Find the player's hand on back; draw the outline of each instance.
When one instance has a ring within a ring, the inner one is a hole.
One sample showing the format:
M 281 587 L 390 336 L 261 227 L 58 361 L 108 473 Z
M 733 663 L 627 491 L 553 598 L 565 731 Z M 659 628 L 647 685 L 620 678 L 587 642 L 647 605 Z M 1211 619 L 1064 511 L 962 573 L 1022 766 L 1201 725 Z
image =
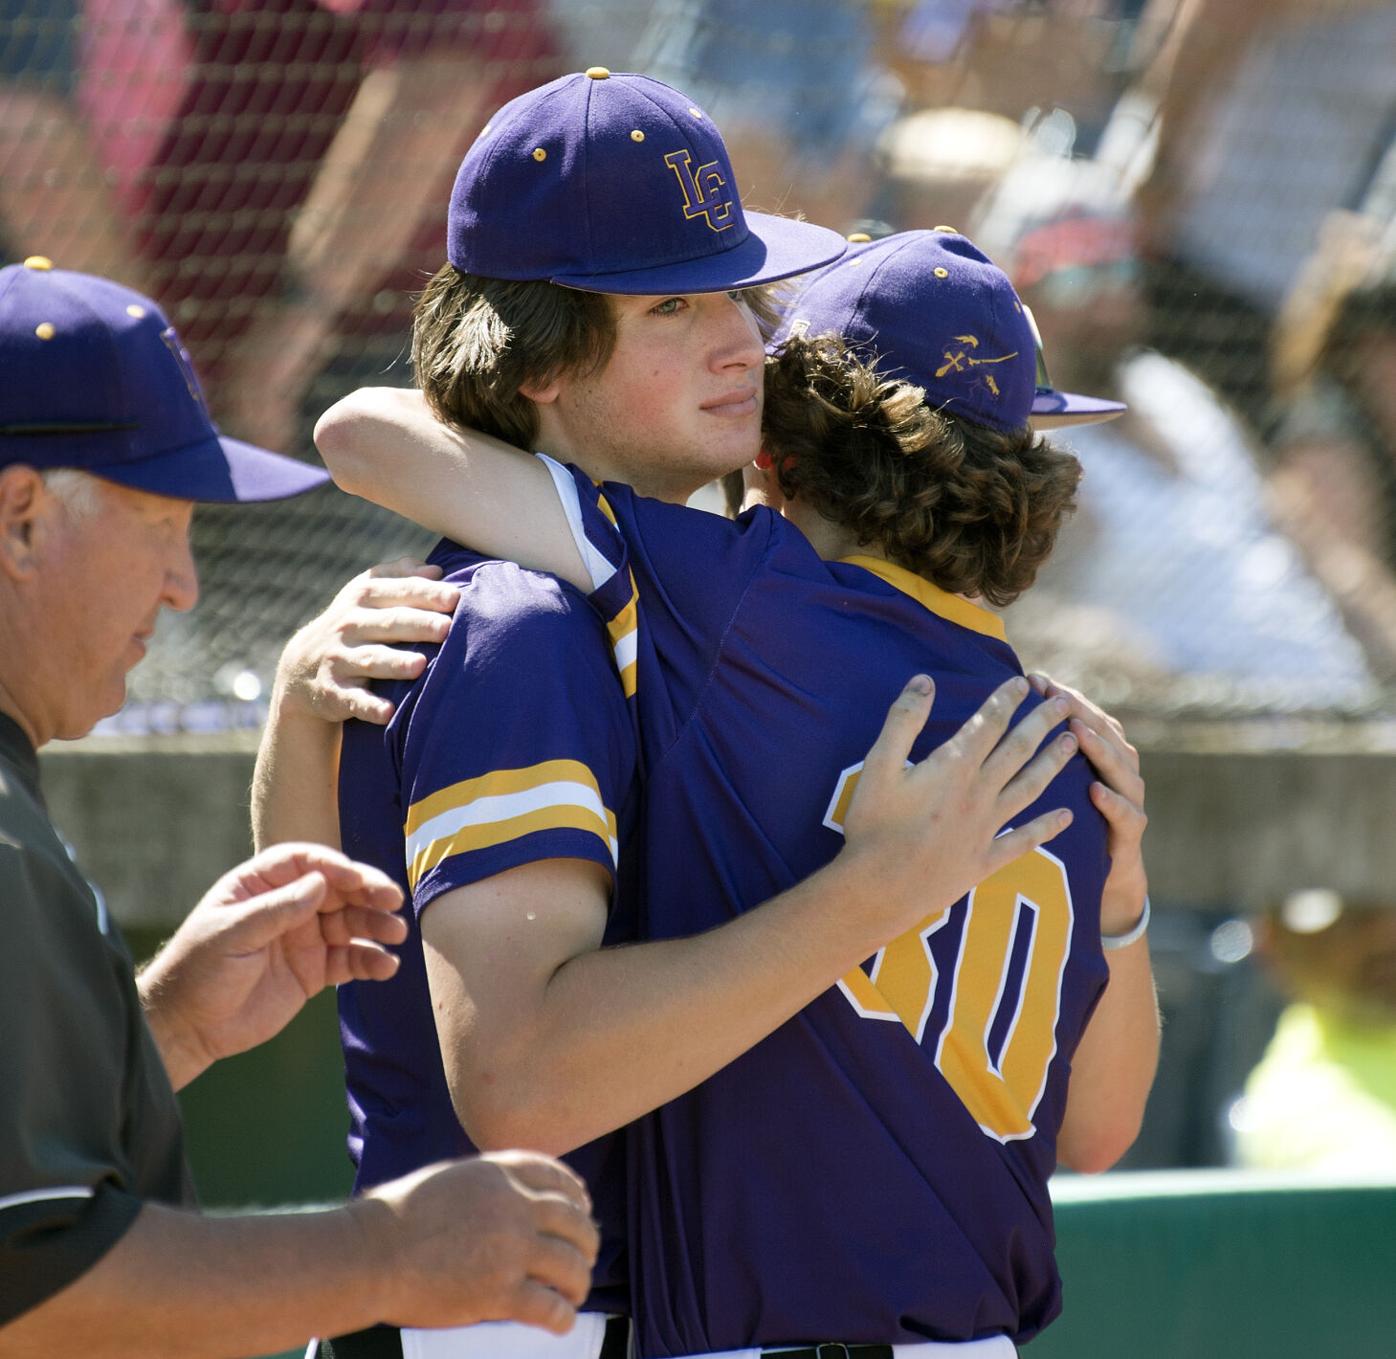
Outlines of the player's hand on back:
M 585 1185 L 571 1170 L 549 1157 L 529 1152 L 512 1151 L 438 1164 L 367 1192 L 353 1207 L 382 1266 L 382 1320 L 400 1326 L 445 1327 L 495 1320 L 519 1321 L 561 1334 L 569 1330 L 590 1289 L 591 1271 L 600 1243 Z
M 907 928 L 929 913 L 946 908 L 1006 864 L 1053 838 L 1070 824 L 1072 814 L 1064 808 L 1049 810 L 1003 834 L 999 833 L 1039 797 L 1077 749 L 1077 737 L 1065 732 L 1040 750 L 1046 735 L 1067 717 L 1069 703 L 1064 697 L 1044 701 L 1010 730 L 1010 721 L 1029 691 L 1028 681 L 1018 677 L 1000 686 L 958 732 L 919 763 L 909 763 L 911 751 L 931 712 L 935 687 L 927 676 L 916 676 L 893 704 L 878 738 L 867 757 L 845 820 L 846 854 L 858 855 L 883 888 L 889 911 L 902 913 Z
M 373 567 L 349 581 L 325 610 L 295 633 L 283 650 L 276 675 L 278 704 L 331 723 L 356 718 L 382 725 L 390 720 L 394 705 L 371 689 L 372 680 L 409 680 L 418 677 L 425 665 L 425 655 L 411 647 L 445 640 L 459 595 L 458 587 L 441 579 L 441 568 L 405 558 Z
M 1078 691 L 1060 684 L 1041 674 L 1028 676 L 1034 690 L 1049 700 L 1062 700 L 1068 704 L 1069 727 L 1098 776 L 1088 790 L 1093 804 L 1106 820 L 1111 868 L 1102 894 L 1101 927 L 1106 934 L 1125 933 L 1138 920 L 1147 891 L 1147 877 L 1142 854 L 1142 840 L 1147 821 L 1144 786 L 1138 752 L 1128 741 L 1122 724 Z

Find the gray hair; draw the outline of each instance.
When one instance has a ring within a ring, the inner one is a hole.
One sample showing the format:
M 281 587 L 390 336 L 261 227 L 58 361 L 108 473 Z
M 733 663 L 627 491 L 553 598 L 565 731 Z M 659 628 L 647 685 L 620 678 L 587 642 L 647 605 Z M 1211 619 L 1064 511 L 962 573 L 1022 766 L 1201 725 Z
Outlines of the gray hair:
M 89 517 L 99 509 L 100 479 L 87 471 L 74 468 L 57 468 L 41 473 L 46 488 L 60 500 L 71 515 L 77 518 Z

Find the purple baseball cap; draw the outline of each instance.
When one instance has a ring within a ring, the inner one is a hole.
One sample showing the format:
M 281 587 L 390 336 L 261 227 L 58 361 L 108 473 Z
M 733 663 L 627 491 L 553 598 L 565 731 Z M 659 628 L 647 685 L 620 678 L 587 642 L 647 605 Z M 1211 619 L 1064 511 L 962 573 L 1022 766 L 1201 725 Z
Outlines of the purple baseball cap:
M 448 216 L 448 259 L 458 269 L 490 279 L 542 280 L 582 290 L 621 294 L 704 293 L 771 282 L 825 265 L 843 254 L 847 244 L 837 233 L 797 220 L 744 212 L 726 148 L 710 118 L 689 98 L 654 78 L 593 67 L 584 74 L 568 75 L 511 100 L 495 115 L 466 155 L 456 178 Z
M 189 357 L 167 319 L 152 300 L 104 278 L 55 269 L 47 258 L 36 256 L 0 272 L 0 467 L 20 462 L 40 469 L 77 468 L 125 486 L 175 498 L 209 502 L 264 501 L 290 497 L 326 483 L 329 475 L 319 468 L 222 436 L 211 420 Z
M 924 387 L 928 404 L 965 419 L 1005 432 L 1031 424 L 1040 429 L 1101 422 L 1124 412 L 1121 402 L 1057 391 L 1048 379 L 1036 325 L 1005 274 L 966 238 L 945 228 L 900 233 L 852 247 L 842 259 L 817 274 L 789 306 L 773 344 L 795 333 L 835 333 L 876 353 L 878 371 Z

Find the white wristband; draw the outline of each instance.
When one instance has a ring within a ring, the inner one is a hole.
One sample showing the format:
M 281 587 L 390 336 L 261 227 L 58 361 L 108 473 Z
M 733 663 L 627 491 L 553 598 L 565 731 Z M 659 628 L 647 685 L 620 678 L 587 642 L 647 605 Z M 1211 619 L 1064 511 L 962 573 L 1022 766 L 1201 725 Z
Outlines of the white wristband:
M 1150 922 L 1151 910 L 1150 898 L 1146 895 L 1141 913 L 1137 922 L 1126 933 L 1111 935 L 1102 933 L 1101 938 L 1102 948 L 1107 951 L 1119 950 L 1134 944 L 1144 935 Z

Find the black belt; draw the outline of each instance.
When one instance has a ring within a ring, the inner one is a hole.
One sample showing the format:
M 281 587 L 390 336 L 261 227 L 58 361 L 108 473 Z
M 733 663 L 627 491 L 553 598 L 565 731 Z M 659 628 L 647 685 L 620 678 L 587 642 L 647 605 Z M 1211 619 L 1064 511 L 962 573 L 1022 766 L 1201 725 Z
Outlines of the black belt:
M 764 1349 L 762 1353 L 763 1359 L 893 1359 L 893 1348 L 886 1345 L 847 1345 L 840 1343 L 823 1343 L 813 1346 L 798 1348 Z
M 604 1337 L 599 1359 L 627 1359 L 629 1351 L 630 1331 L 629 1317 L 612 1316 L 607 1319 Z
M 318 1353 L 319 1359 L 403 1359 L 399 1328 L 380 1325 L 359 1332 L 320 1341 Z M 608 1317 L 599 1359 L 626 1359 L 629 1341 L 629 1320 L 624 1317 Z M 878 1355 L 867 1354 L 866 1359 L 880 1359 L 885 1349 L 885 1359 L 891 1359 L 891 1351 L 881 1347 Z M 803 1355 L 814 1351 L 799 1351 Z

